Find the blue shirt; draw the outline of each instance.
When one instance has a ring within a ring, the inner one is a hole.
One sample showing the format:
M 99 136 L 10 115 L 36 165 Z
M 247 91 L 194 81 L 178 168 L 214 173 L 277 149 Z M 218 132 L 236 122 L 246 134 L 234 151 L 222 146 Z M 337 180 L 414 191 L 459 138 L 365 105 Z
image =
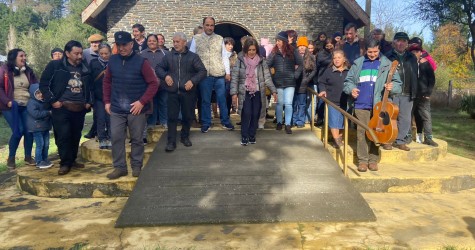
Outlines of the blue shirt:
M 381 63 L 379 57 L 372 61 L 366 55 L 362 67 L 361 71 L 360 71 L 358 87 L 357 87 L 360 91 L 358 96 L 355 100 L 355 109 L 362 109 L 371 110 L 373 107 L 374 93 L 375 83 L 378 75 L 379 67 Z

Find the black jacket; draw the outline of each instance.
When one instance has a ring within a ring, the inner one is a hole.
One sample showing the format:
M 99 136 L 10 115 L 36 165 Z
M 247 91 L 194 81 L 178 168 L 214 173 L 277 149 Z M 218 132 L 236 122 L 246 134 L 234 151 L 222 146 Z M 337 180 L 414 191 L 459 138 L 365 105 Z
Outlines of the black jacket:
M 54 60 L 49 63 L 48 64 L 42 74 L 40 81 L 40 90 L 43 94 L 44 102 L 52 104 L 57 101 L 63 94 L 66 88 L 71 77 L 71 75 L 67 65 L 69 64 L 66 57 L 61 60 Z M 84 102 L 92 105 L 93 103 L 92 89 L 91 88 L 93 79 L 91 79 L 91 73 L 89 69 L 83 62 L 81 65 L 81 82 L 83 83 L 84 93 Z
M 270 68 L 272 67 L 275 69 L 275 73 L 272 78 L 276 88 L 296 87 L 296 80 L 301 76 L 303 68 L 303 61 L 297 50 L 298 49 L 294 49 L 294 57 L 292 58 L 284 57 L 280 52 L 276 53 L 271 53 L 267 58 L 267 63 Z M 294 66 L 298 65 L 297 70 Z
M 408 51 L 404 52 L 402 60 L 400 60 L 398 55 L 393 48 L 386 56 L 390 61 L 399 60 L 398 70 L 402 83 L 402 94 L 409 94 L 412 99 L 416 98 L 418 89 L 418 64 L 417 59 L 412 53 Z
M 105 64 L 104 64 L 100 62 L 97 58 L 91 60 L 90 65 L 91 73 L 91 77 L 93 82 L 92 91 L 94 96 L 94 100 L 102 100 L 103 98 L 103 79 L 105 74 L 105 70 L 107 66 L 106 62 Z
M 203 80 L 207 75 L 207 71 L 204 65 L 198 55 L 188 50 L 186 47 L 184 52 L 180 53 L 173 49 L 170 53 L 166 54 L 162 61 L 156 66 L 155 70 L 158 77 L 164 81 L 166 76 L 169 75 L 173 80 L 173 86 L 168 86 L 165 82 L 166 90 L 169 92 L 175 93 L 181 91 L 186 92 L 184 85 L 190 80 L 193 84 L 191 91 L 196 91 L 199 82 Z
M 435 85 L 435 74 L 433 69 L 429 62 L 425 61 L 427 62 L 421 63 L 419 64 L 418 91 L 418 97 L 430 97 L 432 92 Z
M 338 105 L 342 108 L 347 102 L 347 98 L 348 98 L 347 94 L 343 92 L 344 82 L 348 73 L 349 69 L 346 69 L 341 72 L 332 67 L 328 67 L 324 69 L 322 74 L 319 78 L 318 88 L 320 92 L 325 91 L 327 99 Z

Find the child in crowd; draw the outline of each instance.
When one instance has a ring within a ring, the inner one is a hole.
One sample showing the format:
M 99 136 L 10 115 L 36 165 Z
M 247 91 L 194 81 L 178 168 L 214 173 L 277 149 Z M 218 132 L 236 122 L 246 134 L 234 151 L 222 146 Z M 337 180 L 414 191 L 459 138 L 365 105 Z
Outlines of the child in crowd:
M 36 167 L 40 169 L 46 169 L 52 167 L 53 165 L 48 159 L 48 154 L 50 137 L 49 132 L 52 127 L 51 115 L 51 111 L 49 109 L 49 105 L 43 102 L 43 98 L 42 94 L 39 89 L 39 84 L 32 84 L 29 90 L 30 94 L 30 98 L 27 104 L 27 126 L 28 132 L 32 132 L 36 146 L 35 153 Z

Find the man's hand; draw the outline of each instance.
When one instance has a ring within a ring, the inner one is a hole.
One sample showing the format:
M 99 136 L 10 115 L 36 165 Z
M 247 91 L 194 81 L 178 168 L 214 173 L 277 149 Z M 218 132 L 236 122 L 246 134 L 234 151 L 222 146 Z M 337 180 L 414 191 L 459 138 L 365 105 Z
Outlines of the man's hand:
M 277 93 L 274 93 L 272 94 L 274 99 L 274 103 L 277 103 L 278 101 L 278 97 Z
M 326 91 L 323 91 L 319 93 L 318 96 L 321 97 L 325 97 L 326 99 L 327 96 Z
M 173 84 L 174 83 L 172 78 L 168 75 L 165 77 L 165 81 L 168 86 L 172 86 Z
M 110 116 L 111 113 L 110 108 L 111 104 L 110 103 L 106 103 L 108 104 L 105 104 L 105 110 Z
M 384 85 L 387 90 L 390 91 L 393 89 L 393 83 L 391 82 L 389 83 L 388 83 Z
M 226 74 L 225 77 L 226 82 L 227 81 L 231 81 L 231 75 L 230 74 Z
M 85 109 L 87 110 L 91 108 L 91 105 L 87 103 L 85 105 Z
M 359 95 L 360 90 L 356 88 L 353 88 L 351 93 L 353 98 L 357 98 Z
M 58 109 L 56 108 L 61 108 L 62 107 L 62 103 L 63 102 L 57 101 L 53 103 L 52 106 L 52 107 Z
M 132 107 L 130 110 L 131 114 L 134 115 L 138 115 L 140 114 L 142 109 L 145 106 L 139 101 L 135 101 L 134 103 L 130 104 Z
M 190 81 L 192 80 L 188 80 L 185 84 L 184 86 L 186 91 L 192 90 L 190 89 L 194 86 L 192 82 Z
M 7 103 L 7 107 L 11 108 L 12 106 L 12 101 L 10 101 Z

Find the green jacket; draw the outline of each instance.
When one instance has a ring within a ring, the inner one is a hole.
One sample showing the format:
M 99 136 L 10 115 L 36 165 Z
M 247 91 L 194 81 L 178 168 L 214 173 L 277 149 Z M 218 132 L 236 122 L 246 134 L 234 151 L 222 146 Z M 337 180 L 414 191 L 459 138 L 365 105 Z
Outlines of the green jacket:
M 388 58 L 381 54 L 380 55 L 380 59 L 381 63 L 379 69 L 377 79 L 375 85 L 373 99 L 373 105 L 381 101 L 384 93 L 384 85 L 386 82 L 390 69 L 392 62 Z M 350 69 L 344 82 L 344 86 L 343 91 L 350 96 L 351 103 L 354 100 L 351 95 L 352 89 L 357 88 L 359 81 L 360 74 L 365 56 L 362 56 L 356 59 Z M 396 71 L 393 76 L 392 80 L 393 84 L 393 88 L 390 92 L 390 95 L 397 94 L 403 92 L 401 87 L 402 83 L 399 75 L 397 71 Z

